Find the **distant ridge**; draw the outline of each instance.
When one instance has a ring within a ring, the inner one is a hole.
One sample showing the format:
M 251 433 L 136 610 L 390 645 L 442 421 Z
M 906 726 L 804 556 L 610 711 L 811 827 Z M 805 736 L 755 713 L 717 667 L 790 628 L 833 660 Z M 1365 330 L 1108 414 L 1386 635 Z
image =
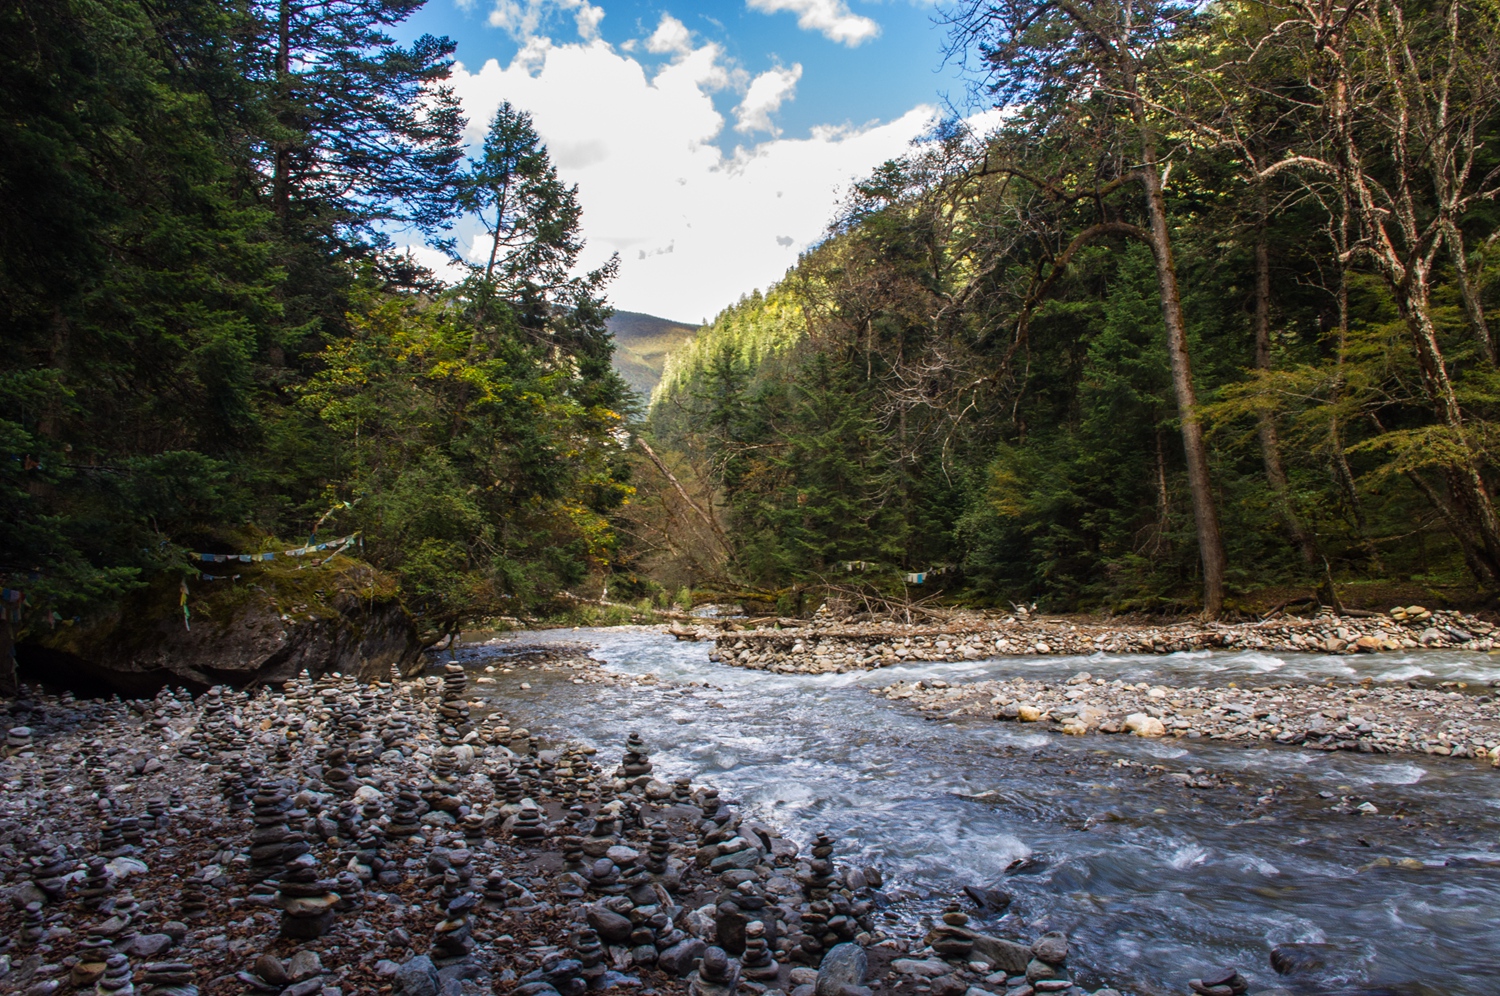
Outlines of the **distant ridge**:
M 631 387 L 645 398 L 649 396 L 659 381 L 667 355 L 672 349 L 693 337 L 698 330 L 698 326 L 636 312 L 618 311 L 608 320 L 607 325 L 616 342 L 613 366 Z

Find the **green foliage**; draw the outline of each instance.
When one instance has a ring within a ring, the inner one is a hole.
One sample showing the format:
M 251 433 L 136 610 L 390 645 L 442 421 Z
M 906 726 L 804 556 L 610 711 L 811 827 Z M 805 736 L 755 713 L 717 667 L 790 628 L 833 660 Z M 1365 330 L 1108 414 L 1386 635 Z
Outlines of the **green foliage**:
M 281 546 L 271 537 L 362 530 L 367 556 L 397 580 L 400 596 L 441 632 L 483 614 L 514 614 L 603 572 L 616 545 L 607 515 L 628 496 L 619 446 L 628 391 L 612 372 L 603 288 L 613 267 L 575 278 L 569 272 L 581 248 L 575 190 L 562 186 L 526 117 L 504 108 L 482 158 L 466 173 L 458 145 L 464 123 L 446 83 L 454 43 L 426 36 L 401 47 L 387 34 L 420 7 L 420 0 L 225 5 L 199 0 L 22 0 L 0 12 L 0 313 L 8 346 L 0 361 L 0 581 L 28 592 L 20 636 L 53 619 L 109 609 L 134 589 L 169 590 L 198 569 L 183 553 Z M 387 249 L 392 224 L 438 234 L 465 207 L 496 225 L 499 267 L 447 292 Z

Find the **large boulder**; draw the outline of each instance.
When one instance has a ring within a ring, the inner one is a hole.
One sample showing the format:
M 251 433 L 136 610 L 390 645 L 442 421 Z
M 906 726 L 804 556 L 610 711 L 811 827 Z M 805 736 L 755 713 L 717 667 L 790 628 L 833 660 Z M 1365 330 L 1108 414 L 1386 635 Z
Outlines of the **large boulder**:
M 214 566 L 222 574 L 241 573 L 239 580 L 188 581 L 191 628 L 185 625 L 178 580 L 165 578 L 127 596 L 109 612 L 34 635 L 16 649 L 23 678 L 30 673 L 80 689 L 149 695 L 166 683 L 200 689 L 219 684 L 238 686 L 291 679 L 305 669 L 315 676 L 334 670 L 368 680 L 388 677 L 393 667 L 408 675 L 420 669 L 422 646 L 410 615 L 396 598 L 391 581 L 364 563 L 339 557 L 324 566 L 296 569 L 282 564 Z
M 815 996 L 840 996 L 846 987 L 857 988 L 862 987 L 867 969 L 867 955 L 863 948 L 854 943 L 844 942 L 834 946 L 824 956 L 818 970 L 815 985 Z

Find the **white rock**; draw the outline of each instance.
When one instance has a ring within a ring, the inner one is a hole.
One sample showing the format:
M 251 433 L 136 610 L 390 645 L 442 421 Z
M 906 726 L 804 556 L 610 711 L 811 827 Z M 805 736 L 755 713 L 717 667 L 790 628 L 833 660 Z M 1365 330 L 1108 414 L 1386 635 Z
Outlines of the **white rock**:
M 114 877 L 124 879 L 134 874 L 145 874 L 150 870 L 146 864 L 135 858 L 127 856 L 122 856 L 109 861 L 105 867 Z
M 1144 713 L 1135 713 L 1126 717 L 1125 724 L 1125 729 L 1138 736 L 1147 737 L 1160 737 L 1165 735 L 1166 731 L 1164 724 L 1159 720 Z

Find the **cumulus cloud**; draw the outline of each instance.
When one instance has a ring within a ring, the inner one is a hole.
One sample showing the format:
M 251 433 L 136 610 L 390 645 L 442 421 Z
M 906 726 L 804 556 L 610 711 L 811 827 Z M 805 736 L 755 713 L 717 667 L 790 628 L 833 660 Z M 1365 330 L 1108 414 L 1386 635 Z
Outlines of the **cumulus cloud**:
M 760 74 L 753 79 L 735 113 L 736 119 L 735 131 L 748 134 L 760 131 L 766 132 L 775 137 L 779 135 L 779 130 L 770 117 L 779 110 L 783 102 L 792 98 L 797 84 L 802 74 L 802 65 L 796 64 L 790 69 L 773 69 Z
M 853 48 L 880 35 L 880 25 L 872 19 L 853 13 L 843 0 L 747 0 L 747 5 L 752 9 L 769 14 L 784 12 L 796 12 L 798 26 L 804 30 L 818 31 L 830 40 Z
M 603 8 L 591 4 L 586 0 L 494 0 L 487 20 L 491 26 L 504 30 L 515 39 L 523 42 L 534 38 L 553 17 L 561 14 L 572 13 L 577 31 L 581 39 L 588 41 L 598 37 L 599 25 L 605 15 Z M 461 0 L 461 6 L 470 6 L 474 0 Z
M 671 53 L 678 56 L 687 56 L 692 50 L 691 33 L 682 22 L 669 14 L 663 13 L 655 31 L 646 41 L 647 51 L 656 54 Z
M 599 40 L 564 45 L 533 37 L 506 67 L 492 59 L 476 71 L 458 65 L 451 80 L 471 121 L 469 139 L 477 143 L 502 98 L 531 113 L 565 181 L 578 184 L 588 248 L 582 263 L 595 267 L 617 252 L 623 262 L 609 295 L 617 307 L 687 320 L 712 315 L 747 291 L 774 283 L 796 260 L 798 253 L 821 236 L 843 189 L 884 160 L 901 154 L 936 121 L 936 109 L 921 105 L 896 120 L 859 127 L 823 127 L 804 138 L 775 137 L 725 153 L 716 144 L 728 124 L 711 99 L 717 90 L 744 86 L 715 44 L 677 46 L 669 29 L 660 42 L 677 56 L 663 68 L 649 72 L 639 61 Z M 750 82 L 735 118 L 746 122 L 756 107 L 765 118 L 748 130 L 767 132 L 771 116 L 797 83 L 798 67 L 764 74 Z M 471 228 L 457 234 L 477 244 L 482 233 Z

